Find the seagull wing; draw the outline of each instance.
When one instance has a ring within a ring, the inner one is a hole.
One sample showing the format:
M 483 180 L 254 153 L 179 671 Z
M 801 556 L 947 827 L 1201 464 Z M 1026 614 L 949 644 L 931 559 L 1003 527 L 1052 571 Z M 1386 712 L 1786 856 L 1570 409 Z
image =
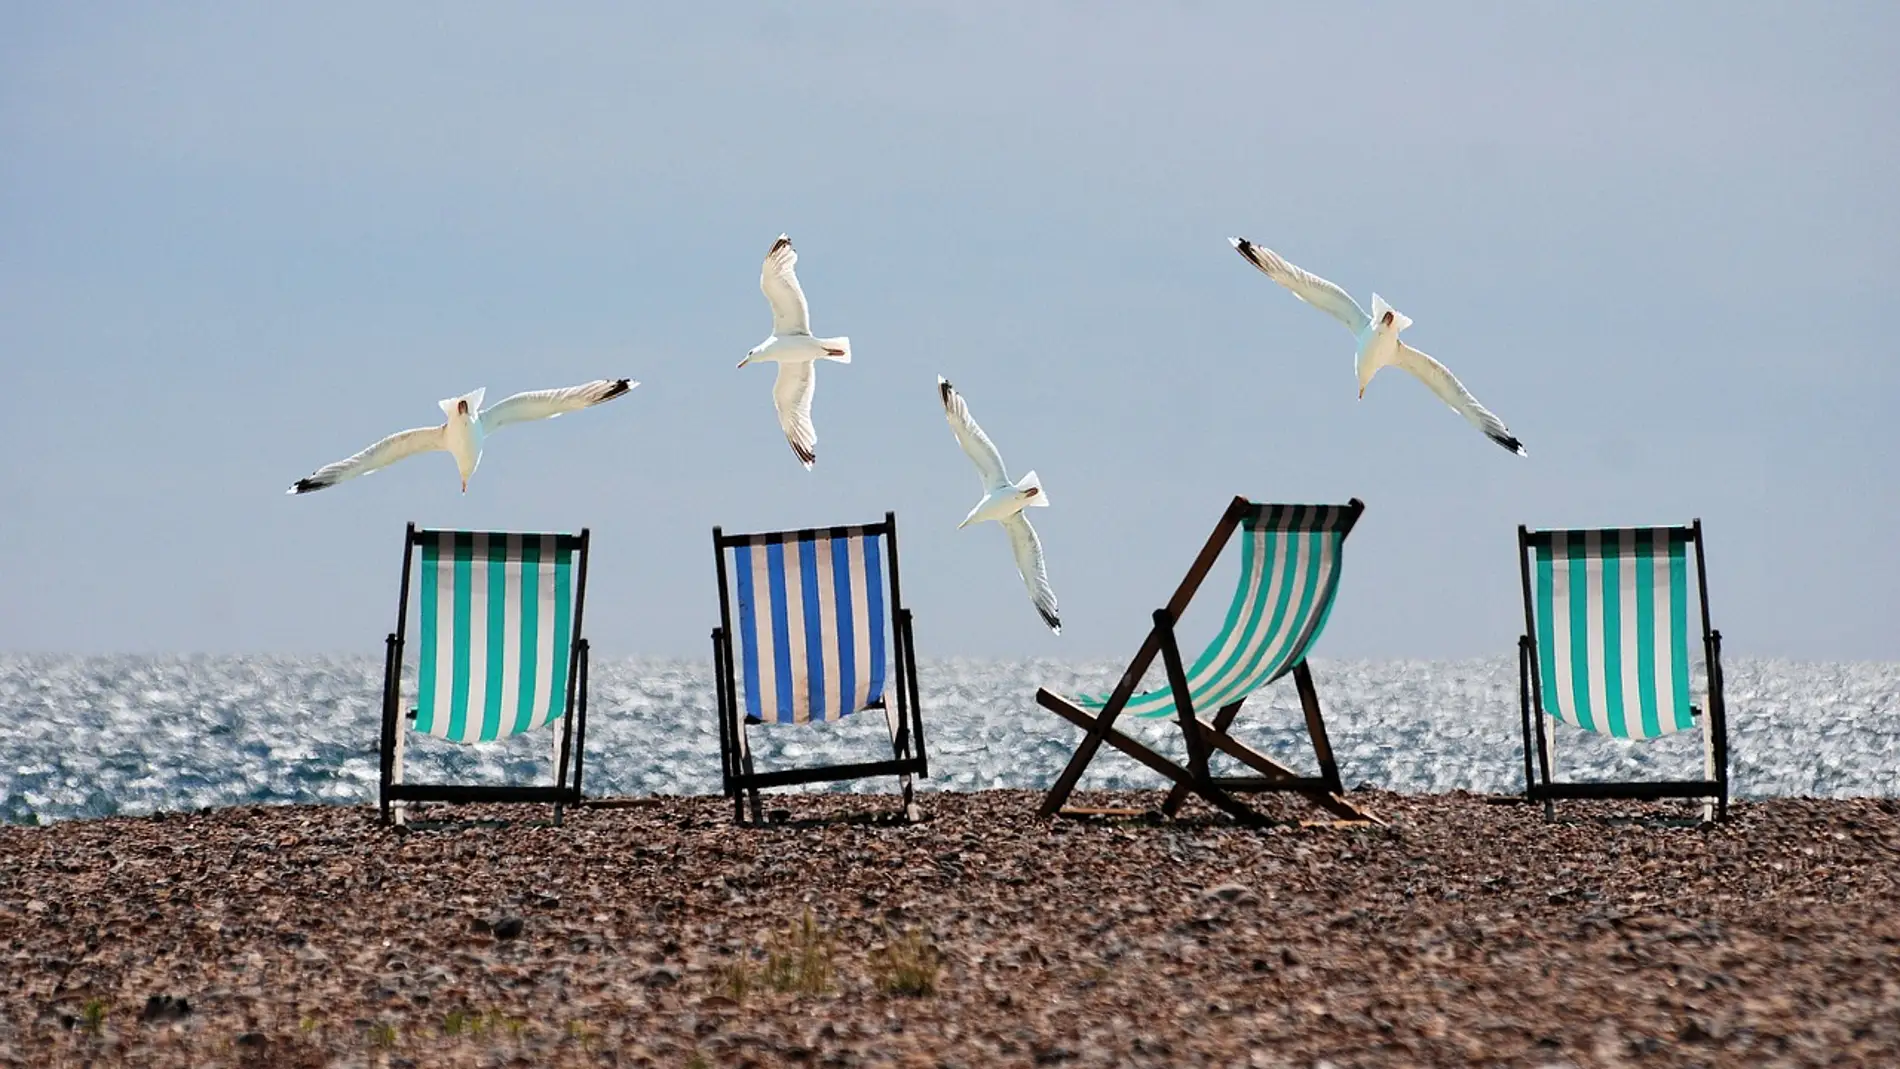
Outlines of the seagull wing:
M 352 478 L 374 472 L 412 455 L 446 448 L 445 426 L 434 426 L 407 430 L 391 435 L 350 457 L 324 466 L 311 475 L 292 484 L 287 493 L 302 494 L 322 489 Z
M 1370 317 L 1347 293 L 1335 284 L 1286 261 L 1271 250 L 1242 238 L 1229 238 L 1232 244 L 1240 254 L 1270 278 L 1292 292 L 1303 301 L 1325 312 L 1341 322 L 1357 336 L 1370 324 Z
M 612 400 L 627 393 L 639 384 L 627 379 L 607 380 L 603 379 L 572 387 L 515 394 L 480 412 L 479 421 L 485 433 L 510 424 L 555 417 Z
M 760 286 L 773 312 L 773 334 L 778 335 L 810 335 L 808 304 L 794 270 L 797 255 L 788 238 L 781 234 L 768 252 L 763 265 Z
M 1401 341 L 1394 364 L 1417 378 L 1494 442 L 1518 455 L 1527 455 L 1527 451 L 1501 420 L 1478 401 L 1442 363 Z
M 815 448 L 817 437 L 811 414 L 811 407 L 815 389 L 815 367 L 811 361 L 779 362 L 773 394 L 780 424 L 794 452 L 808 471 L 815 462 Z
M 938 388 L 948 422 L 960 446 L 976 467 L 986 491 L 1009 485 L 1009 481 L 1003 461 L 997 449 L 970 415 L 966 402 L 950 383 L 938 376 Z
M 1025 514 L 1018 512 L 1001 521 L 1009 537 L 1018 569 L 1038 613 L 1055 634 L 1060 634 L 1057 600 L 1048 580 L 1043 552 L 1038 536 Z

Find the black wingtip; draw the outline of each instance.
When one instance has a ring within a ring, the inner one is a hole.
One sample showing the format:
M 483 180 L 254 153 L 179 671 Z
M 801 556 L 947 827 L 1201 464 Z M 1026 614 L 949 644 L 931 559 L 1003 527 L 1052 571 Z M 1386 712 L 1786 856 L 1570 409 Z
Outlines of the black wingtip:
M 947 406 L 950 404 L 951 398 L 954 392 L 954 388 L 950 382 L 940 377 L 938 384 L 938 388 L 941 402 Z
M 1238 253 L 1258 268 L 1261 264 L 1256 254 L 1254 245 L 1245 238 L 1229 238 Z
M 324 488 L 330 484 L 316 481 L 311 478 L 303 478 L 292 484 L 289 493 L 299 495 L 309 493 Z
M 775 254 L 782 248 L 787 248 L 791 246 L 790 240 L 785 234 L 781 234 L 775 241 L 768 251 L 768 257 Z
M 1515 454 L 1521 456 L 1527 456 L 1528 454 L 1521 441 L 1514 436 L 1508 435 L 1487 435 L 1491 440 Z
M 1056 614 L 1044 611 L 1038 606 L 1038 612 L 1045 623 L 1053 632 L 1059 635 L 1061 631 L 1061 625 L 1059 617 Z
M 808 471 L 815 465 L 816 456 L 815 450 L 809 450 L 788 439 L 788 443 L 797 457 Z
M 630 392 L 632 387 L 630 378 L 622 378 L 614 381 L 610 387 L 599 400 L 603 402 L 608 401 Z

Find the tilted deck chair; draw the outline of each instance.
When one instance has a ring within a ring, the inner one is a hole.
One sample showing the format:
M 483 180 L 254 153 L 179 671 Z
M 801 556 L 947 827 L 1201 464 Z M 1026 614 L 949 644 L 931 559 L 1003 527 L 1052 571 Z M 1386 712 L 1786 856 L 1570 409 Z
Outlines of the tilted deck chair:
M 1257 504 L 1235 497 L 1167 606 L 1154 612 L 1152 630 L 1111 695 L 1069 698 L 1040 689 L 1037 702 L 1082 728 L 1087 733 L 1041 806 L 1045 817 L 1060 814 L 1083 772 L 1104 740 L 1174 782 L 1163 809 L 1172 816 L 1191 792 L 1246 823 L 1260 822 L 1261 814 L 1235 796 L 1247 792 L 1293 792 L 1347 821 L 1377 820 L 1345 799 L 1305 656 L 1327 622 L 1339 581 L 1343 543 L 1364 508 L 1358 498 L 1343 506 Z M 1320 770 L 1318 777 L 1303 777 L 1234 739 L 1228 732 L 1247 697 L 1289 673 L 1294 678 Z M 1173 629 L 1235 530 L 1242 531 L 1240 576 L 1224 625 L 1191 667 L 1184 667 Z M 1186 768 L 1112 727 L 1123 713 L 1146 717 L 1176 716 L 1182 730 L 1189 760 Z M 1249 767 L 1255 776 L 1213 776 L 1208 761 L 1215 749 Z M 1168 685 L 1140 695 L 1133 692 L 1158 653 L 1163 659 Z M 1200 719 L 1213 709 L 1211 722 Z
M 915 666 L 911 614 L 900 602 L 895 517 L 889 512 L 882 523 L 729 536 L 715 526 L 713 536 L 721 598 L 721 625 L 712 632 L 725 795 L 735 799 L 735 820 L 745 823 L 748 799 L 754 824 L 761 822 L 760 790 L 770 787 L 888 775 L 899 777 L 906 818 L 920 819 L 910 776 L 928 776 Z M 756 772 L 747 736 L 749 724 L 802 725 L 837 720 L 867 708 L 882 710 L 890 734 L 890 759 Z
M 396 630 L 387 639 L 382 725 L 380 806 L 383 822 L 404 822 L 408 802 L 552 802 L 558 823 L 562 806 L 580 802 L 587 699 L 588 641 L 581 635 L 590 534 L 531 534 L 420 530 L 411 522 L 405 535 L 401 600 Z M 551 725 L 552 785 L 410 783 L 404 776 L 404 743 L 409 730 L 461 744 L 480 744 Z M 412 563 L 419 554 L 417 697 L 413 710 L 403 716 L 400 686 L 407 632 Z
M 1519 643 L 1526 797 L 1544 802 L 1547 819 L 1557 799 L 1705 799 L 1704 819 L 1725 818 L 1728 792 L 1727 743 L 1720 632 L 1710 629 L 1702 530 L 1699 518 L 1689 526 L 1598 530 L 1532 530 L 1519 526 L 1519 547 L 1526 629 Z M 1708 682 L 1706 719 L 1703 724 L 1704 778 L 1696 780 L 1618 782 L 1558 782 L 1553 719 L 1574 728 L 1619 738 L 1650 739 L 1695 727 L 1701 712 L 1692 702 L 1688 612 L 1691 599 L 1686 550 L 1695 546 L 1696 588 Z

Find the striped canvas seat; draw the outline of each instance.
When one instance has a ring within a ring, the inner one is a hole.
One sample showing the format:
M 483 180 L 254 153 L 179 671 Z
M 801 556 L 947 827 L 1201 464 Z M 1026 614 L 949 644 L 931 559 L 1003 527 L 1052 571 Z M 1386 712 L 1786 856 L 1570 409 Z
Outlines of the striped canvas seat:
M 906 817 L 919 818 L 910 777 L 927 775 L 910 618 L 899 597 L 895 515 L 887 512 L 883 522 L 853 526 L 728 535 L 716 526 L 713 532 L 721 601 L 721 623 L 712 633 L 724 790 L 735 802 L 735 818 L 744 824 L 749 806 L 753 824 L 764 820 L 760 792 L 767 788 L 891 775 L 898 777 Z M 890 755 L 881 759 L 757 770 L 746 730 L 753 724 L 795 725 L 835 722 L 867 709 L 881 709 L 889 735 Z
M 1689 611 L 1691 595 L 1685 551 L 1690 532 L 1682 528 L 1599 531 L 1556 531 L 1534 545 L 1534 596 L 1542 707 L 1549 716 L 1578 728 L 1624 738 L 1653 738 L 1695 726 L 1690 689 Z
M 1300 663 L 1325 626 L 1338 585 L 1347 506 L 1271 505 L 1244 519 L 1240 533 L 1241 563 L 1236 589 L 1223 626 L 1186 673 L 1193 708 L 1210 711 L 1240 701 L 1253 692 L 1276 681 Z M 1176 705 L 1172 687 L 1164 686 L 1131 698 L 1123 711 L 1145 717 L 1174 716 Z M 1110 695 L 1077 696 L 1076 704 L 1099 711 L 1107 705 Z
M 559 536 L 444 531 L 429 532 L 420 552 L 418 700 L 413 727 L 418 731 L 457 743 L 486 742 L 534 729 L 556 720 L 565 712 L 572 642 L 575 543 L 564 544 Z
M 747 720 L 788 724 L 836 720 L 863 709 L 883 706 L 887 655 L 881 534 L 847 531 L 815 533 L 813 538 L 738 545 L 733 548 L 737 627 Z
M 581 635 L 590 535 L 423 530 L 410 523 L 405 534 L 401 602 L 396 628 L 386 639 L 379 800 L 383 822 L 405 823 L 412 804 L 430 802 L 552 802 L 558 823 L 562 806 L 580 801 L 587 700 L 588 641 Z M 499 740 L 549 726 L 552 784 L 411 782 L 407 776 L 405 751 L 412 732 L 453 743 L 474 745 Z M 416 667 L 414 704 L 403 703 L 403 665 L 412 656 Z M 412 599 L 416 628 L 409 632 Z
M 1524 597 L 1525 631 L 1519 641 L 1521 721 L 1527 798 L 1543 801 L 1549 818 L 1556 799 L 1703 799 L 1705 819 L 1721 819 L 1727 804 L 1727 734 L 1721 663 L 1721 634 L 1710 626 L 1702 526 L 1697 520 L 1689 526 L 1606 529 L 1519 530 L 1519 558 Z M 1614 739 L 1643 740 L 1700 729 L 1704 760 L 1702 777 L 1614 781 L 1561 779 L 1558 768 L 1558 724 Z M 1699 639 L 1706 669 L 1706 706 L 1699 708 L 1692 690 L 1692 636 Z M 1699 609 L 1699 636 L 1691 631 L 1691 606 Z M 1694 573 L 1687 556 L 1694 548 Z

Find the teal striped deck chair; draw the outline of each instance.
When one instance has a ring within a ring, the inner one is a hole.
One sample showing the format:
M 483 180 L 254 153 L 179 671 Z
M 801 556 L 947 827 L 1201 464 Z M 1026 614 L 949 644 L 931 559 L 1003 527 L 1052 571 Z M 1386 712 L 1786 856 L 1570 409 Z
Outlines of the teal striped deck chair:
M 587 699 L 588 643 L 581 633 L 590 535 L 423 530 L 410 523 L 405 537 L 398 625 L 387 637 L 382 721 L 380 806 L 383 822 L 403 824 L 413 803 L 521 802 L 553 803 L 558 824 L 562 806 L 580 802 Z M 404 769 L 405 741 L 411 731 L 455 744 L 480 745 L 551 726 L 552 783 L 540 785 L 408 783 Z M 415 704 L 403 715 L 402 683 L 413 577 L 417 619 Z
M 905 819 L 921 819 L 910 777 L 929 775 L 916 677 L 911 615 L 901 604 L 894 513 L 887 513 L 881 523 L 728 536 L 719 526 L 712 529 L 721 599 L 721 623 L 712 633 L 724 790 L 735 802 L 735 820 L 744 824 L 749 801 L 753 824 L 762 823 L 760 791 L 772 787 L 890 775 L 898 776 Z M 798 732 L 815 723 L 833 723 L 868 709 L 882 712 L 889 733 L 890 757 L 874 760 L 756 770 L 747 731 L 753 727 Z
M 1256 504 L 1238 496 L 1233 500 L 1167 606 L 1153 613 L 1153 628 L 1113 692 L 1105 695 L 1066 697 L 1040 688 L 1037 702 L 1085 730 L 1086 735 L 1043 802 L 1043 816 L 1104 811 L 1066 808 L 1069 795 L 1104 741 L 1173 781 L 1163 811 L 1172 816 L 1192 793 L 1247 824 L 1262 822 L 1261 814 L 1235 796 L 1251 792 L 1289 792 L 1303 796 L 1346 822 L 1377 820 L 1345 799 L 1306 656 L 1328 621 L 1340 579 L 1344 542 L 1365 507 L 1356 497 L 1345 505 Z M 1237 740 L 1228 732 L 1248 696 L 1290 674 L 1296 686 L 1320 771 L 1317 776 L 1302 776 Z M 1210 570 L 1237 531 L 1241 547 L 1237 585 L 1222 627 L 1190 666 L 1185 664 L 1173 630 Z M 1185 767 L 1112 726 L 1122 714 L 1177 719 L 1189 757 Z M 1215 750 L 1249 768 L 1251 775 L 1213 776 L 1208 765 Z M 1144 694 L 1134 692 L 1158 654 L 1163 660 L 1167 684 Z
M 1555 801 L 1563 799 L 1705 799 L 1704 819 L 1724 819 L 1728 800 L 1727 743 L 1720 633 L 1710 627 L 1701 521 L 1688 526 L 1577 530 L 1518 530 L 1526 631 L 1519 641 L 1526 797 L 1543 801 L 1549 818 Z M 1604 782 L 1559 782 L 1555 750 L 1559 723 L 1569 730 L 1640 741 L 1699 727 L 1703 733 L 1704 775 L 1699 779 Z M 1700 640 L 1707 667 L 1707 717 L 1692 695 L 1690 606 L 1699 604 Z M 1694 588 L 1687 558 L 1691 546 L 1695 552 Z

